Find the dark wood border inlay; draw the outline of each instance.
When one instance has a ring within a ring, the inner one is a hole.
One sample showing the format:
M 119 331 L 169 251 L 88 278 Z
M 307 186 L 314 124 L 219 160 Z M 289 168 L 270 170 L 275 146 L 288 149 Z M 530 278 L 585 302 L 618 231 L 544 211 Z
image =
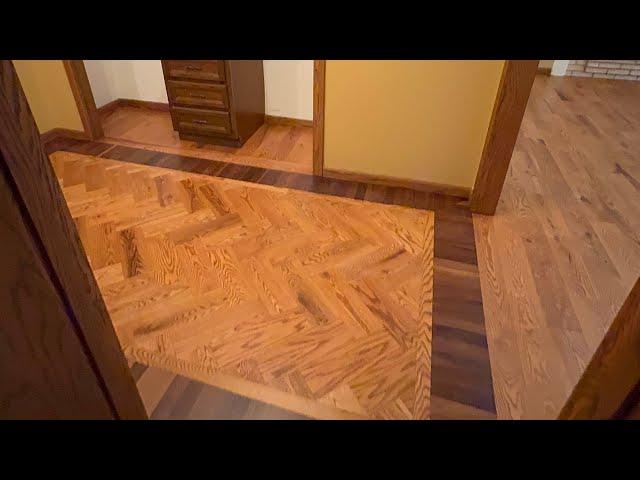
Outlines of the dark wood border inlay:
M 323 176 L 324 160 L 324 134 L 325 112 L 325 82 L 326 60 L 314 60 L 313 91 L 313 173 L 319 176 Z
M 46 144 L 48 154 L 60 150 L 97 156 L 113 160 L 173 169 L 199 174 L 381 203 L 406 206 L 435 212 L 433 322 L 431 377 L 431 419 L 468 418 L 495 418 L 496 412 L 475 245 L 473 222 L 468 200 L 463 198 L 397 187 L 354 181 L 332 179 L 318 176 L 273 170 L 104 143 L 58 138 Z
M 479 166 L 471 196 L 471 209 L 474 213 L 478 213 L 490 215 L 494 214 L 499 200 L 528 100 L 538 68 L 538 60 L 506 60 L 504 66 L 494 106 L 487 133 Z
M 262 168 L 245 165 L 185 156 L 99 142 L 95 142 L 64 138 L 57 138 L 46 144 L 47 154 L 60 150 L 99 156 L 110 159 L 158 167 L 168 168 L 193 173 L 232 179 L 323 194 L 436 211 L 442 208 L 467 203 L 464 198 L 401 187 L 387 186 L 350 180 L 332 179 L 309 174 L 297 173 Z
M 434 249 L 434 272 L 432 326 L 432 356 L 431 419 L 474 418 L 493 419 L 496 415 L 496 410 L 481 291 L 475 244 L 473 219 L 468 205 L 461 204 L 438 209 L 435 214 Z
M 70 86 L 72 90 L 85 133 L 89 139 L 93 140 L 103 136 L 103 130 L 84 64 L 82 60 L 64 60 L 63 62 Z

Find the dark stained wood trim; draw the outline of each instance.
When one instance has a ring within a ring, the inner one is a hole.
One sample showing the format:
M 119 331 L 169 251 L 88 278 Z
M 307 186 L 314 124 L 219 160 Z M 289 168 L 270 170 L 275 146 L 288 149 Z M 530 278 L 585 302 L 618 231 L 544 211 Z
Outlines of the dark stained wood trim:
M 99 115 L 102 120 L 116 110 L 121 106 L 122 99 L 115 99 L 102 106 L 97 109 Z
M 114 412 L 105 395 L 103 387 L 91 363 L 91 357 L 78 331 L 76 319 L 59 295 L 56 278 L 46 255 L 40 247 L 41 243 L 32 221 L 9 174 L 0 147 L 0 241 L 3 247 L 0 251 L 0 304 L 0 334 L 2 341 L 0 358 L 0 419 L 114 419 Z
M 326 60 L 314 60 L 314 75 L 313 98 L 313 171 L 314 175 L 323 176 L 324 160 L 324 133 L 325 111 L 325 87 L 326 65 Z
M 471 189 L 469 188 L 451 185 L 440 184 L 407 179 L 362 173 L 350 172 L 340 170 L 324 168 L 323 171 L 323 176 L 327 178 L 346 180 L 350 180 L 388 186 L 409 188 L 415 190 L 453 196 L 468 199 L 470 195 Z
M 84 64 L 83 60 L 63 60 L 63 62 L 67 75 L 83 125 L 86 134 L 90 140 L 94 140 L 103 136 L 103 131 L 101 122 L 96 107 L 95 102 Z
M 431 391 L 431 419 L 496 419 L 496 410 L 492 377 L 475 244 L 473 220 L 467 203 L 456 204 L 435 210 L 433 299 L 432 322 Z
M 537 74 L 543 75 L 547 75 L 547 76 L 551 75 L 551 73 L 552 69 L 549 67 L 538 67 L 537 72 Z
M 51 266 L 51 274 L 57 281 L 58 293 L 77 323 L 77 330 L 91 357 L 91 363 L 116 418 L 131 419 L 146 419 L 146 414 L 110 319 L 51 164 L 42 148 L 39 133 L 11 61 L 3 60 L 0 64 L 0 147 L 4 161 L 3 165 L 33 224 L 33 231 L 37 233 L 43 254 Z
M 120 107 L 130 107 L 156 111 L 168 112 L 170 110 L 169 103 L 148 101 L 133 99 L 118 98 L 98 108 L 98 113 L 101 119 L 103 119 Z
M 500 197 L 517 137 L 538 66 L 538 60 L 506 60 L 504 66 L 490 122 L 487 133 L 479 167 L 471 196 L 471 210 L 475 213 L 494 215 Z
M 40 135 L 41 142 L 44 144 L 56 138 L 61 137 L 65 137 L 82 140 L 90 140 L 86 132 L 82 131 L 75 130 L 63 128 L 55 128 L 45 132 Z
M 623 305 L 620 309 L 603 340 L 596 351 L 559 415 L 558 419 L 601 419 L 624 418 L 637 407 L 638 397 L 638 385 L 640 381 L 640 279 L 639 277 Z
M 436 211 L 442 208 L 468 203 L 463 198 L 401 187 L 387 186 L 349 180 L 332 179 L 308 174 L 296 173 L 193 157 L 179 155 L 106 143 L 85 141 L 63 138 L 50 140 L 45 147 L 48 154 L 59 150 L 98 156 L 109 159 L 178 170 L 188 172 L 294 189 L 324 194 L 388 204 L 392 204 Z
M 313 120 L 308 120 L 288 117 L 265 115 L 265 123 L 273 125 L 296 126 L 313 127 Z

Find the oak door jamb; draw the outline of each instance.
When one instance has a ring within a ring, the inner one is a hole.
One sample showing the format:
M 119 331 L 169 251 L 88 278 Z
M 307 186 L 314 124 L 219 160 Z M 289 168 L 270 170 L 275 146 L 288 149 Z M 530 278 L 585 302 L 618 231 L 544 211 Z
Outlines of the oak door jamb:
M 99 115 L 96 106 L 90 83 L 87 75 L 83 60 L 63 60 L 63 62 L 82 122 L 85 133 L 89 140 L 95 140 L 104 136 L 103 130 Z
M 506 60 L 503 70 L 479 166 L 470 200 L 471 212 L 489 215 L 494 215 L 500 197 L 528 100 L 538 68 L 538 60 Z

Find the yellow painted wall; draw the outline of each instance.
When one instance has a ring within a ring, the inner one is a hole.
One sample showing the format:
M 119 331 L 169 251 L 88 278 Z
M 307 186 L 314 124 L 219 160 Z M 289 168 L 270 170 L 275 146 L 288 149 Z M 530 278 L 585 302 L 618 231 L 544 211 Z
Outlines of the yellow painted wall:
M 326 66 L 325 133 L 325 168 L 465 187 L 473 186 L 496 96 L 504 61 L 360 61 L 344 61 L 328 60 Z
M 13 60 L 14 65 L 40 133 L 43 133 L 54 128 L 64 128 L 83 131 L 83 126 L 63 64 L 61 60 Z

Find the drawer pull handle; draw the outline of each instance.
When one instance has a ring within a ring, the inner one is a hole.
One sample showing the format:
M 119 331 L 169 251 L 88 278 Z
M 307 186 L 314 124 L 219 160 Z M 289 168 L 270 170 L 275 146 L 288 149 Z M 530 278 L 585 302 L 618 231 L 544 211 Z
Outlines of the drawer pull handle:
M 192 93 L 191 92 L 190 97 L 204 99 L 206 98 L 206 96 L 202 94 L 194 94 Z
M 191 122 L 198 124 L 204 124 L 204 125 L 208 124 L 208 122 L 207 120 L 195 119 Z
M 186 65 L 185 68 L 186 70 L 197 71 L 201 71 L 202 69 L 202 68 L 197 66 L 191 65 Z

